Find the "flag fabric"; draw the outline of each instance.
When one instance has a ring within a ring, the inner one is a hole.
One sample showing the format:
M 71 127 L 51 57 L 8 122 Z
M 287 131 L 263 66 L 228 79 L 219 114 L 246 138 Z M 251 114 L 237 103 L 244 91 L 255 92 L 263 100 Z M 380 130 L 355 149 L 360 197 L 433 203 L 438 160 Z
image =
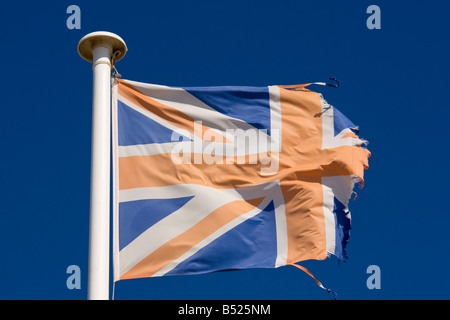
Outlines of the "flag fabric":
M 369 151 L 365 148 L 366 142 L 358 137 L 358 128 L 336 108 L 328 104 L 321 94 L 306 89 L 306 85 L 253 87 L 233 86 L 205 87 L 170 87 L 117 79 L 113 85 L 113 238 L 114 280 L 173 275 L 190 275 L 219 271 L 258 268 L 274 268 L 312 259 L 322 260 L 331 255 L 345 260 L 351 219 L 348 207 L 355 183 L 363 184 L 363 171 L 368 168 Z

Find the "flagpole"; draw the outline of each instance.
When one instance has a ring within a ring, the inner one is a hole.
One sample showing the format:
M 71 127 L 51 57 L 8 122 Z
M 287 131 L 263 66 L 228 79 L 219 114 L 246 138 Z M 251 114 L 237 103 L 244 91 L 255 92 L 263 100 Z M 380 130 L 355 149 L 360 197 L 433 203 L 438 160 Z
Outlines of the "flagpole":
M 118 61 L 126 54 L 127 48 L 125 42 L 117 35 L 107 32 L 93 32 L 82 38 L 78 45 L 78 53 L 84 59 L 93 63 L 93 84 L 91 164 L 90 222 L 89 245 L 88 290 L 88 300 L 109 300 L 109 274 L 110 222 L 110 136 L 111 129 L 110 112 L 111 75 L 112 61 Z

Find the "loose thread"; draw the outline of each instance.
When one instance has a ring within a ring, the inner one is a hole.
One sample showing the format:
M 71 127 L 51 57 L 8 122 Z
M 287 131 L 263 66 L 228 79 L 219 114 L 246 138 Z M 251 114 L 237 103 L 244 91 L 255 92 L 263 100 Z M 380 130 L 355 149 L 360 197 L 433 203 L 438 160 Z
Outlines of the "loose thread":
M 324 287 L 320 281 L 316 279 L 312 273 L 306 268 L 302 266 L 295 264 L 290 264 L 295 267 L 303 271 L 315 280 L 316 284 L 320 287 L 325 290 L 330 294 L 334 294 L 334 300 L 337 300 L 337 293 L 329 289 Z

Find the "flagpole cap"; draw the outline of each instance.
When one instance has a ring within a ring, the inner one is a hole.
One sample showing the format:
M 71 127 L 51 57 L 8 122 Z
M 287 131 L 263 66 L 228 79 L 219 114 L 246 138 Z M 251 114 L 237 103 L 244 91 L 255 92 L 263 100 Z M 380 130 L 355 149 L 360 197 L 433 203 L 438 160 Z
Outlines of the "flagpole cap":
M 83 37 L 80 41 L 77 49 L 80 56 L 85 60 L 89 62 L 93 62 L 93 50 L 97 47 L 102 46 L 111 48 L 111 52 L 114 57 L 115 54 L 115 60 L 116 62 L 123 58 L 127 51 L 127 47 L 123 39 L 117 35 L 113 33 L 109 32 L 100 31 L 90 33 Z

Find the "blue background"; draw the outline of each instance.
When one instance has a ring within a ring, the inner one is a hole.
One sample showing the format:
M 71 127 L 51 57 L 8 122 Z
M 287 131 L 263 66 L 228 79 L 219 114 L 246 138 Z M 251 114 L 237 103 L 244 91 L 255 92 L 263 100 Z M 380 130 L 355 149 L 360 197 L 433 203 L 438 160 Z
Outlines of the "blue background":
M 333 75 L 342 83 L 340 88 L 313 87 L 361 128 L 360 136 L 368 140 L 372 155 L 364 189 L 359 191 L 357 200 L 351 202 L 352 226 L 347 263 L 338 263 L 335 258 L 304 263 L 324 285 L 336 291 L 341 299 L 448 299 L 450 261 L 448 248 L 450 217 L 448 204 L 449 106 L 447 95 L 449 84 L 449 4 L 443 1 L 372 1 L 262 1 L 129 1 L 52 1 L 2 4 L 1 20 L 0 79 L 1 105 L 0 128 L 2 147 L 0 159 L 0 245 L 0 299 L 85 299 L 87 294 L 92 76 L 91 65 L 78 56 L 76 49 L 79 40 L 87 33 L 102 30 L 118 33 L 126 42 L 130 52 L 116 66 L 125 79 L 174 86 L 244 85 L 258 86 L 326 81 Z M 119 281 L 115 289 L 115 299 L 332 299 L 310 277 L 292 266 L 275 269 L 250 270 L 202 275 Z M 366 9 L 371 3 L 381 7 L 381 30 L 368 30 Z M 81 30 L 68 30 L 66 8 L 72 4 L 81 7 Z M 77 264 L 81 269 L 81 290 L 68 290 L 66 268 Z M 369 290 L 366 285 L 369 265 L 378 265 L 381 270 L 381 290 Z

